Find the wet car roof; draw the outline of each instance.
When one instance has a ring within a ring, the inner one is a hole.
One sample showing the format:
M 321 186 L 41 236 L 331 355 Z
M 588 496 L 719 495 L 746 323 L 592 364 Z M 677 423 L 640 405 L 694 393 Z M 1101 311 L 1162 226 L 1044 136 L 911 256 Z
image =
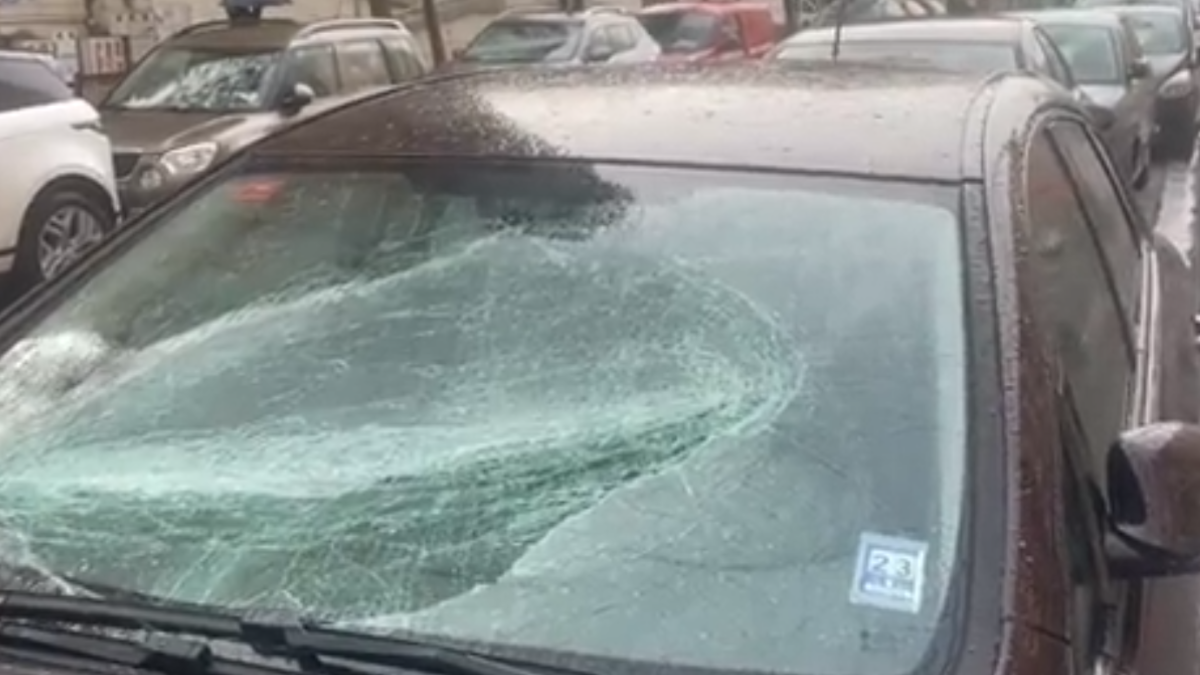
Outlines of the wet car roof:
M 1008 42 L 1017 40 L 1027 19 L 1011 16 L 985 18 L 933 17 L 919 20 L 869 23 L 842 26 L 842 41 L 950 40 L 968 41 Z M 832 40 L 835 28 L 829 27 L 802 31 L 787 39 L 781 44 L 805 44 Z
M 303 26 L 299 23 L 284 19 L 263 19 L 255 22 L 214 22 L 208 25 L 192 27 L 187 33 L 168 38 L 168 45 L 175 47 L 190 47 L 225 50 L 248 49 L 284 49 Z
M 264 141 L 254 154 L 278 154 L 505 157 L 561 157 L 836 172 L 956 180 L 962 176 L 962 141 L 971 106 L 988 77 L 869 64 L 751 63 L 724 66 L 642 67 L 540 71 L 524 70 L 494 71 L 431 80 L 352 105 Z
M 1119 20 L 1114 13 L 1095 11 L 1100 7 L 1090 7 L 1088 8 L 1071 8 L 1036 10 L 1020 12 L 1015 12 L 1011 15 L 1029 19 L 1036 22 L 1057 23 L 1066 23 L 1082 25 L 1112 26 L 1119 25 Z

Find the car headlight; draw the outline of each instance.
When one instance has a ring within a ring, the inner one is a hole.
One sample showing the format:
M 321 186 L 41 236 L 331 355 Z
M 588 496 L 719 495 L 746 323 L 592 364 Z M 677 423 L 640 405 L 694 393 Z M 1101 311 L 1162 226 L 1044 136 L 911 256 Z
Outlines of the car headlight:
M 190 176 L 202 172 L 210 166 L 216 157 L 219 148 L 218 144 L 211 142 L 204 142 L 177 148 L 164 153 L 159 160 L 159 164 L 168 175 L 175 176 Z
M 1180 98 L 1186 96 L 1192 92 L 1194 84 L 1189 72 L 1183 71 L 1169 78 L 1162 86 L 1159 91 L 1159 95 L 1164 98 Z

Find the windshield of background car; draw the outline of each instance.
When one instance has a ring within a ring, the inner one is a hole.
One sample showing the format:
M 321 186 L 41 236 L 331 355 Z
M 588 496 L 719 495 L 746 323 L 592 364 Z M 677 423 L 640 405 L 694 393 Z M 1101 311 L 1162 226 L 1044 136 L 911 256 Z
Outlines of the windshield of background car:
M 851 61 L 875 63 L 886 62 L 965 73 L 988 73 L 1000 70 L 1011 70 L 1017 66 L 1015 47 L 1002 43 L 922 41 L 845 41 L 841 43 L 838 57 L 839 61 Z M 832 44 L 827 43 L 786 44 L 779 49 L 776 58 L 781 60 L 814 61 L 832 61 Z
M 1041 26 L 1051 38 L 1067 62 L 1077 82 L 1083 84 L 1110 84 L 1123 85 L 1126 81 L 1124 72 L 1121 66 L 1113 33 L 1110 29 L 1102 26 L 1046 23 Z
M 664 52 L 673 53 L 683 53 L 697 51 L 713 46 L 719 33 L 720 18 L 709 13 L 690 10 L 679 10 L 668 12 L 658 12 L 639 15 L 638 19 L 646 30 L 661 47 Z
M 257 110 L 265 107 L 266 91 L 280 58 L 279 51 L 230 51 L 226 48 L 214 50 L 197 47 L 180 47 L 164 46 L 154 52 L 137 66 L 115 89 L 105 102 L 105 107 L 144 110 L 166 110 L 227 112 Z
M 915 669 L 947 624 L 943 611 L 958 555 L 966 444 L 964 273 L 954 188 L 579 164 L 479 166 L 446 162 L 369 171 L 248 175 L 219 184 L 177 212 L 69 296 L 0 359 L 0 522 L 24 555 L 65 576 L 177 599 L 233 607 L 283 606 L 364 629 L 404 629 L 487 644 L 543 648 L 570 653 L 715 669 L 834 675 L 893 675 Z
M 509 19 L 491 23 L 474 38 L 461 57 L 465 61 L 488 63 L 551 62 L 570 60 L 577 52 L 582 33 L 582 24 L 574 21 L 527 20 Z
M 1187 51 L 1183 20 L 1174 16 L 1157 12 L 1145 12 L 1127 11 L 1125 13 L 1136 34 L 1144 52 L 1149 55 L 1172 55 Z

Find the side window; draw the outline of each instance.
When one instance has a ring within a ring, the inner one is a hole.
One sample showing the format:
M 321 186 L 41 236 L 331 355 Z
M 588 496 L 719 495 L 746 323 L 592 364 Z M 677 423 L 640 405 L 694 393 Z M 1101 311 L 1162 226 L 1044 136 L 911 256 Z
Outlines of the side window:
M 341 85 L 340 93 L 349 95 L 376 88 L 392 85 L 392 77 L 381 43 L 373 39 L 343 42 L 336 45 L 337 64 Z
M 65 101 L 74 98 L 74 94 L 68 85 L 46 65 L 34 59 L 18 58 L 0 58 L 0 112 L 4 112 Z
M 1140 281 L 1140 236 L 1126 205 L 1128 201 L 1119 194 L 1121 187 L 1098 153 L 1103 152 L 1102 146 L 1093 141 L 1078 122 L 1062 120 L 1051 125 L 1050 132 L 1063 155 L 1070 173 L 1074 178 L 1079 196 L 1112 276 L 1113 285 L 1129 326 L 1133 325 Z
M 743 42 L 740 28 L 734 16 L 727 16 L 722 19 L 720 24 L 721 38 L 721 45 L 727 45 L 729 51 L 735 51 L 743 49 Z
M 390 63 L 395 81 L 401 82 L 421 77 L 426 73 L 427 67 L 416 50 L 416 45 L 407 39 L 395 38 L 387 38 L 383 42 L 385 53 Z
M 585 55 L 607 54 L 610 55 L 617 53 L 616 47 L 612 43 L 607 29 L 602 27 L 591 30 L 587 43 Z
M 316 97 L 321 98 L 335 95 L 340 89 L 333 47 L 327 44 L 296 48 L 290 54 L 290 82 L 305 84 L 312 88 Z
M 1075 407 L 1071 404 L 1072 396 L 1069 388 L 1060 394 L 1058 409 L 1062 452 L 1061 469 L 1064 501 L 1062 510 L 1055 519 L 1060 538 L 1065 544 L 1069 575 L 1072 584 L 1070 640 L 1073 648 L 1074 672 L 1081 673 L 1095 672 L 1094 667 L 1104 656 L 1105 647 L 1115 635 L 1114 617 L 1110 610 L 1113 590 L 1104 561 L 1101 515 L 1097 506 L 1096 477 L 1084 466 L 1087 451 Z
M 1060 83 L 1065 87 L 1071 90 L 1075 85 L 1073 74 L 1061 53 L 1049 38 L 1039 30 L 1034 30 L 1034 36 L 1045 57 L 1047 71 L 1051 78 Z
M 606 29 L 608 33 L 608 38 L 613 47 L 615 52 L 619 53 L 631 50 L 636 47 L 637 42 L 633 33 L 626 24 L 612 24 Z
M 1022 280 L 1023 288 L 1053 342 L 1065 377 L 1077 396 L 1076 404 L 1088 451 L 1088 461 L 1102 476 L 1107 448 L 1123 428 L 1127 391 L 1133 377 L 1134 363 L 1123 320 L 1109 286 L 1106 267 L 1071 180 L 1047 133 L 1043 129 L 1034 137 L 1027 150 L 1025 180 L 1027 224 L 1023 249 L 1030 273 Z

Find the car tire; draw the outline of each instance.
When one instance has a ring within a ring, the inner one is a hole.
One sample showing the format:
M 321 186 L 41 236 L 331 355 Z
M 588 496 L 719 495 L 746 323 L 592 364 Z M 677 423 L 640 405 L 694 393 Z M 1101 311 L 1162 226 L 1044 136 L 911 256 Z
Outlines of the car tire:
M 1148 185 L 1151 172 L 1151 164 L 1152 162 L 1150 150 L 1147 144 L 1137 141 L 1135 145 L 1133 163 L 1134 167 L 1131 182 L 1132 186 L 1135 191 L 1140 191 Z
M 1189 160 L 1195 148 L 1197 130 L 1194 112 L 1188 120 L 1165 130 L 1163 141 L 1163 156 L 1169 159 Z
M 21 293 L 60 274 L 102 242 L 115 228 L 116 216 L 102 189 L 83 183 L 70 182 L 59 187 L 51 187 L 38 196 L 28 209 L 21 225 L 12 277 L 13 284 Z

